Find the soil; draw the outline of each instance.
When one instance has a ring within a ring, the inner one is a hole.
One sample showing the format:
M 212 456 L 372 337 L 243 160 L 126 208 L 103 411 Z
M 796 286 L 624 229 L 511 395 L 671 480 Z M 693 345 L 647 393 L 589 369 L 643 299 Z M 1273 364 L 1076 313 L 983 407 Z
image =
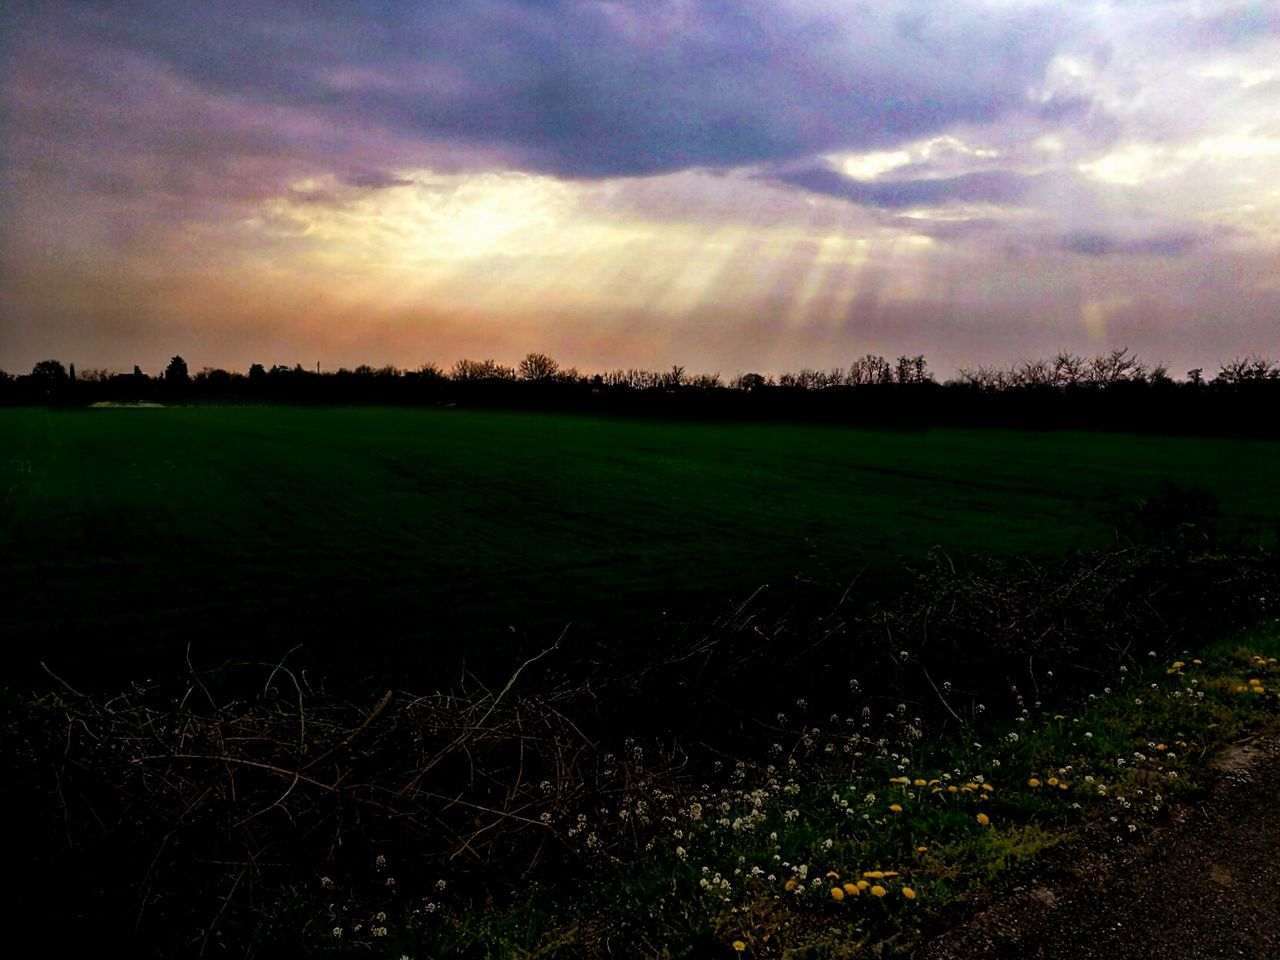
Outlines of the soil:
M 1218 775 L 1212 788 L 1197 802 L 1172 808 L 1168 825 L 1155 832 L 1147 842 L 1115 852 L 1079 852 L 958 927 L 923 944 L 913 955 L 916 960 L 999 958 L 1011 960 L 1220 960 L 1278 960 L 1280 954 L 1280 736 L 1275 731 L 1232 746 L 1213 764 Z

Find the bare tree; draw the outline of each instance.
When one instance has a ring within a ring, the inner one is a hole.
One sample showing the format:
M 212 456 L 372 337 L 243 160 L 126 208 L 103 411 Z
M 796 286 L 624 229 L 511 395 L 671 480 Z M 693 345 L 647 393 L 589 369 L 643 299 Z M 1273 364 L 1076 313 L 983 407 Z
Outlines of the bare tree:
M 558 362 L 546 354 L 540 353 L 528 353 L 518 366 L 518 375 L 520 379 L 530 381 L 547 381 L 555 379 L 560 369 Z
M 1084 358 L 1061 350 L 1052 360 L 1052 381 L 1055 386 L 1063 387 L 1076 385 L 1083 380 L 1086 366 Z
M 848 382 L 853 385 L 863 385 L 882 384 L 892 382 L 893 369 L 889 362 L 882 356 L 868 354 L 856 360 L 850 366 L 848 377 Z
M 660 385 L 667 389 L 677 388 L 685 384 L 686 380 L 686 376 L 685 367 L 678 365 L 673 365 L 670 370 L 660 375 Z
M 1145 365 L 1135 356 L 1129 353 L 1128 348 L 1121 348 L 1095 357 L 1088 363 L 1084 373 L 1084 380 L 1092 386 L 1105 387 L 1131 380 L 1140 380 L 1145 378 Z
M 502 380 L 514 380 L 516 375 L 514 368 L 500 364 L 491 358 L 481 361 L 463 359 L 455 362 L 450 376 L 454 381 Z
M 1237 385 L 1248 382 L 1280 378 L 1280 366 L 1268 359 L 1255 355 L 1247 357 L 1234 359 L 1222 365 L 1214 382 L 1232 385 Z
M 1043 359 L 1039 359 L 1032 361 L 1024 361 L 1016 372 L 1017 382 L 1022 385 L 1032 387 L 1038 387 L 1050 385 L 1053 381 L 1053 370 L 1049 362 Z

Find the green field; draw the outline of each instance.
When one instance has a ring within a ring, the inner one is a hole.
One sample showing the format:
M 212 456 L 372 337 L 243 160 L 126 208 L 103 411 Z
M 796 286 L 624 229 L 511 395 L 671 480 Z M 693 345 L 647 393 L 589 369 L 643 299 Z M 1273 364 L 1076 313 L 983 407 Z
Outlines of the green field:
M 940 544 L 954 554 L 1058 553 L 1112 536 L 1112 514 L 1168 479 L 1214 492 L 1232 522 L 1274 532 L 1280 505 L 1280 443 L 1247 440 L 985 430 L 878 431 L 798 424 L 674 423 L 555 415 L 419 409 L 190 407 L 134 410 L 0 410 L 0 622 L 19 663 L 46 658 L 66 668 L 185 650 L 276 653 L 300 641 L 350 653 L 447 657 L 513 636 L 535 642 L 572 619 L 580 630 L 635 630 L 666 611 L 715 611 L 761 584 L 848 578 L 867 566 L 869 579 Z

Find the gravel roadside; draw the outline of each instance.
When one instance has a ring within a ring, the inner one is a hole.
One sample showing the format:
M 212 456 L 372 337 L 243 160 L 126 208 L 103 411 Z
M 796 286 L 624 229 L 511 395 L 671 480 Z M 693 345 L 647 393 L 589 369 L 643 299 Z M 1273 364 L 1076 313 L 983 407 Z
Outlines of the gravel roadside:
M 1278 960 L 1280 953 L 1280 736 L 1274 731 L 1229 748 L 1214 763 L 1220 776 L 1206 797 L 1196 803 L 1173 808 L 1170 823 L 1144 844 L 1115 853 L 1084 857 L 1055 871 L 1053 878 L 1028 885 L 1025 891 L 983 911 L 970 921 L 922 945 L 913 955 L 918 960 L 973 960 L 983 958 L 1018 960 L 1233 960 Z

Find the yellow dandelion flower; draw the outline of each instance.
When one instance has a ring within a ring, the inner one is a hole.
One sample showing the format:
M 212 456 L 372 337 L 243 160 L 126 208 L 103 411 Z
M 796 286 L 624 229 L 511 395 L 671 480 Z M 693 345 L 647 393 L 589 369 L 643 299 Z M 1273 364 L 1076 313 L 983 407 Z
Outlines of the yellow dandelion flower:
M 894 803 L 889 806 L 889 811 L 896 813 L 901 813 L 903 809 L 900 804 Z
M 839 874 L 835 871 L 828 871 L 825 875 L 826 878 L 831 879 L 839 879 Z
M 901 891 L 904 897 L 909 900 L 916 900 L 917 895 L 913 888 L 904 886 Z
M 784 886 L 787 891 L 791 891 L 795 889 L 798 884 L 797 878 L 793 877 L 787 880 Z
M 845 893 L 851 896 L 856 896 L 860 895 L 860 889 L 857 884 L 850 882 L 843 884 L 843 889 Z
M 1239 685 L 1235 687 L 1236 691 L 1241 693 L 1246 692 L 1248 688 L 1244 685 Z
M 1065 782 L 1059 782 L 1058 786 L 1060 790 L 1066 790 L 1069 788 L 1069 784 Z
M 877 870 L 871 871 L 864 871 L 863 876 L 865 878 L 878 879 L 882 879 L 884 875 L 883 871 Z
M 1028 786 L 1032 788 L 1038 788 L 1041 786 L 1041 782 L 1038 778 L 1032 777 L 1028 781 Z
M 916 847 L 916 852 L 921 853 L 927 852 L 928 846 L 922 845 Z
M 927 781 L 922 778 L 918 778 L 912 782 L 915 787 L 923 787 L 927 786 Z
M 978 813 L 976 817 L 977 821 L 980 825 L 985 826 L 990 823 L 990 819 L 987 814 L 983 813 Z
M 989 783 L 983 783 L 981 786 L 982 790 L 989 793 L 994 792 L 995 789 L 994 786 Z
M 1186 666 L 1185 662 L 1179 660 L 1172 663 L 1171 668 L 1175 670 L 1181 669 Z
M 1198 659 L 1193 659 L 1192 664 L 1197 665 L 1202 665 L 1202 660 Z
M 741 940 L 735 940 L 732 944 L 733 951 L 740 953 L 744 952 L 746 949 L 746 943 Z
M 1155 748 L 1158 751 L 1162 752 L 1167 750 L 1167 745 L 1163 743 L 1158 743 Z
M 831 897 L 838 902 L 843 900 L 845 895 L 844 890 L 840 887 L 832 887 L 830 891 Z
M 955 784 L 947 786 L 947 792 L 954 794 L 958 792 L 958 788 Z
M 937 786 L 936 786 L 931 789 L 931 794 L 937 795 L 942 792 L 942 788 Z
M 878 884 L 871 887 L 869 892 L 874 896 L 879 897 L 884 897 L 887 892 L 886 888 Z
M 1048 777 L 1047 782 L 1050 787 L 1056 787 L 1059 783 L 1059 779 L 1056 777 Z
M 1255 686 L 1260 685 L 1261 681 L 1257 678 L 1250 678 L 1248 682 L 1251 686 Z
M 891 878 L 899 876 L 899 872 L 895 871 L 881 871 L 881 878 Z
M 869 886 L 869 881 L 862 879 L 857 882 L 857 887 L 861 890 L 866 890 Z

